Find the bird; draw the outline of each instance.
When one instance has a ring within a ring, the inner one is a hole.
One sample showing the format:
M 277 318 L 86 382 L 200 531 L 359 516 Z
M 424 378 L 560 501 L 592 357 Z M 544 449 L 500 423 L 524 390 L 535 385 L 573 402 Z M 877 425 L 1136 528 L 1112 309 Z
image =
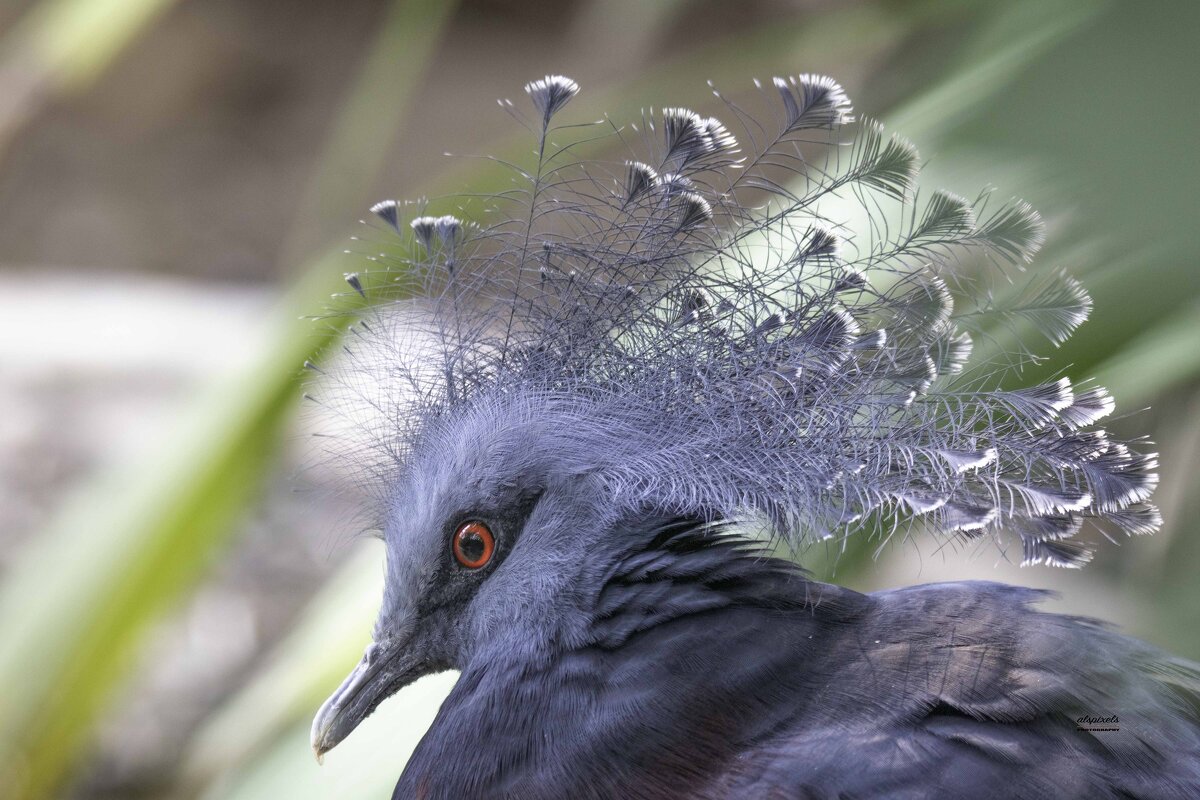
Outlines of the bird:
M 457 669 L 459 677 L 400 774 L 393 798 L 1200 798 L 1200 666 L 1089 619 L 1040 610 L 1046 592 L 988 581 L 941 582 L 867 594 L 817 580 L 801 566 L 814 547 L 837 555 L 852 543 L 930 542 L 948 552 L 993 549 L 1025 564 L 1079 569 L 1093 557 L 1091 538 L 1146 535 L 1158 529 L 1157 456 L 1096 426 L 1116 405 L 1104 387 L 1060 377 L 1024 382 L 1022 370 L 1073 334 L 1092 308 L 1084 286 L 1065 272 L 1032 269 L 1045 227 L 1028 203 L 920 190 L 915 146 L 854 111 L 843 87 L 826 76 L 799 74 L 757 84 L 755 112 L 713 87 L 727 121 L 676 106 L 645 110 L 633 122 L 559 122 L 580 85 L 554 74 L 525 85 L 528 103 L 499 103 L 533 140 L 529 163 L 495 160 L 511 179 L 503 192 L 374 205 L 368 228 L 390 248 L 368 256 L 328 312 L 352 316 L 343 348 L 314 369 L 313 394 L 333 428 L 321 440 L 324 454 L 352 465 L 387 553 L 381 609 L 362 660 L 314 716 L 311 744 L 320 759 L 389 697 L 425 674 Z

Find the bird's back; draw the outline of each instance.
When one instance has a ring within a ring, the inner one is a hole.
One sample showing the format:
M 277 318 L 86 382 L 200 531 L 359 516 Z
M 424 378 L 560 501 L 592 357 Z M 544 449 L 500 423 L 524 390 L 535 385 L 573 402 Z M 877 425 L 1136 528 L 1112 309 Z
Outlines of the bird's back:
M 1030 606 L 1045 593 L 993 583 L 971 582 L 928 585 L 874 594 L 875 609 L 828 654 L 827 685 L 792 728 L 753 745 L 709 789 L 713 797 L 757 797 L 1200 798 L 1200 672 L 1196 666 L 1085 619 L 1039 612 Z

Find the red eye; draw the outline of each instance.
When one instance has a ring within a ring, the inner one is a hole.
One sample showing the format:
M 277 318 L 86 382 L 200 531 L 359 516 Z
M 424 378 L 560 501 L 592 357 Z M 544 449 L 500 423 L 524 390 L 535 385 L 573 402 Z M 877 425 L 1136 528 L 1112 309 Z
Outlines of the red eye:
M 481 568 L 489 562 L 494 552 L 495 544 L 493 535 L 488 527 L 484 523 L 477 521 L 471 521 L 460 526 L 453 537 L 453 552 L 458 562 L 465 567 L 472 569 Z

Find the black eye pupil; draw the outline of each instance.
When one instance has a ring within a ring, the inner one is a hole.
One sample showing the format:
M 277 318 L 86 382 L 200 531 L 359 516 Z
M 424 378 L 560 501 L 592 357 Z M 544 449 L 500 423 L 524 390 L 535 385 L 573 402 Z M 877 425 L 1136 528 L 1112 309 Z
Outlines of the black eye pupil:
M 478 561 L 483 557 L 486 548 L 486 544 L 483 539 L 478 533 L 472 532 L 467 532 L 460 536 L 459 543 L 459 549 L 463 556 L 467 561 L 474 562 Z

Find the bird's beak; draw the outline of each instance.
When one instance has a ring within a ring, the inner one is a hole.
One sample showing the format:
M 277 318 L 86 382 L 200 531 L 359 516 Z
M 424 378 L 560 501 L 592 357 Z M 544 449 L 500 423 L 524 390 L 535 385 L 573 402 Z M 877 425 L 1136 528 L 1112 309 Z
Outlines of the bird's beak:
M 418 659 L 411 653 L 406 636 L 371 643 L 367 647 L 362 660 L 322 706 L 315 717 L 311 729 L 311 745 L 320 764 L 323 755 L 344 739 L 385 699 L 422 675 Z

